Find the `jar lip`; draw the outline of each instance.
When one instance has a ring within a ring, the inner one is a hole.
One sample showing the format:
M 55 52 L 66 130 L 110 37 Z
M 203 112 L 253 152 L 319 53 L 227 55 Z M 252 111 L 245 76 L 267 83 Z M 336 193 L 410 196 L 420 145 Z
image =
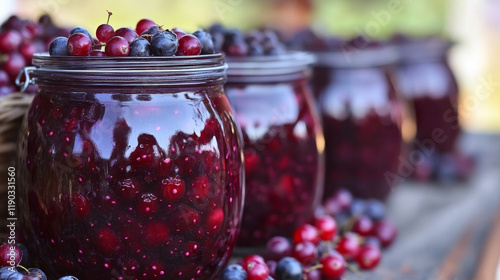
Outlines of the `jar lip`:
M 354 68 L 375 67 L 392 65 L 398 62 L 400 58 L 399 50 L 394 46 L 388 46 L 342 49 L 330 51 L 320 51 L 315 53 L 317 61 L 316 65 L 321 66 L 337 68 Z
M 139 86 L 143 87 L 192 85 L 222 83 L 226 80 L 226 74 L 227 66 L 224 53 L 219 53 L 206 55 L 161 57 L 93 57 L 51 56 L 47 53 L 36 53 L 33 59 L 34 70 L 32 70 L 34 83 L 42 84 L 55 83 L 70 85 L 103 86 Z
M 401 56 L 401 62 L 413 62 L 433 60 L 441 58 L 447 55 L 448 51 L 457 43 L 454 41 L 442 38 L 427 38 L 425 39 L 412 41 L 403 43 L 395 44 L 398 48 Z
M 300 73 L 308 70 L 315 61 L 315 57 L 310 53 L 298 51 L 289 51 L 283 54 L 272 56 L 260 56 L 238 57 L 227 56 L 228 70 L 228 76 L 230 80 L 232 76 L 274 76 Z

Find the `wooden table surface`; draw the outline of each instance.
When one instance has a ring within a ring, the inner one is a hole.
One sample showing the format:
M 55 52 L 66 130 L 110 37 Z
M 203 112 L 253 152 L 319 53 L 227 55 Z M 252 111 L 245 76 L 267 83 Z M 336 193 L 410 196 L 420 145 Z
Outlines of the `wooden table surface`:
M 342 279 L 349 280 L 358 279 L 369 280 L 500 280 L 495 274 L 500 262 L 500 135 L 485 135 L 469 134 L 461 138 L 461 147 L 478 155 L 478 166 L 472 178 L 467 182 L 448 184 L 437 184 L 406 182 L 394 190 L 388 203 L 389 217 L 397 224 L 399 231 L 398 239 L 388 250 L 384 251 L 382 261 L 376 270 L 369 272 L 363 272 L 361 276 L 349 273 Z

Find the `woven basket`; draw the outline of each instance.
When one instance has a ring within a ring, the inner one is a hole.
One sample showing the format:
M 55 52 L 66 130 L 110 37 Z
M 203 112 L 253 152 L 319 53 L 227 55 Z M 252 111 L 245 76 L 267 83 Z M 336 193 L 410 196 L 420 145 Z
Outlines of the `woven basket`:
M 4 97 L 0 97 L 0 208 L 0 224 L 1 226 L 0 235 L 7 229 L 3 226 L 6 221 L 7 213 L 7 170 L 9 166 L 15 166 L 16 154 L 18 142 L 19 130 L 24 116 L 34 96 L 20 93 L 16 93 Z

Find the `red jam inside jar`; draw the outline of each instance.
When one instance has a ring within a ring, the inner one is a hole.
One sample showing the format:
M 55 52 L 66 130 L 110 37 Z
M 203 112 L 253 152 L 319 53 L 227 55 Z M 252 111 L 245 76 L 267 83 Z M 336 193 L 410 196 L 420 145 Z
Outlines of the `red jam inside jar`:
M 370 47 L 366 49 L 356 49 L 351 52 L 335 51 L 317 53 L 317 63 L 314 69 L 313 83 L 314 91 L 322 117 L 325 136 L 325 158 L 326 162 L 325 179 L 325 197 L 330 197 L 338 188 L 348 188 L 356 197 L 385 199 L 390 191 L 394 181 L 388 180 L 387 176 L 398 175 L 397 170 L 402 147 L 402 138 L 401 127 L 403 106 L 396 93 L 391 77 L 391 66 L 397 59 L 397 51 L 388 47 Z
M 236 58 L 228 57 L 228 82 L 226 86 L 227 95 L 238 117 L 238 121 L 243 131 L 246 175 L 246 187 L 245 204 L 241 231 L 237 245 L 244 247 L 265 245 L 267 240 L 274 235 L 290 236 L 294 229 L 311 218 L 315 207 L 320 200 L 322 195 L 323 161 L 323 151 L 324 141 L 318 114 L 314 105 L 314 101 L 308 86 L 308 78 L 310 74 L 310 65 L 313 59 L 309 54 L 295 52 L 277 56 Z
M 244 186 L 242 140 L 223 86 L 226 76 L 226 66 L 222 54 L 204 56 L 157 58 L 84 58 L 35 56 L 33 78 L 40 87 L 24 123 L 20 149 L 19 173 L 22 208 L 27 226 L 27 238 L 36 253 L 42 266 L 56 276 L 75 275 L 81 279 L 109 279 L 119 277 L 126 279 L 214 279 L 230 258 L 236 241 L 242 210 Z
M 397 69 L 397 81 L 402 94 L 413 110 L 416 123 L 415 149 L 420 149 L 423 143 L 432 143 L 436 150 L 441 153 L 448 153 L 454 151 L 456 141 L 460 133 L 460 127 L 458 121 L 458 99 L 459 91 L 457 82 L 447 60 L 447 55 L 452 43 L 439 38 L 429 38 L 420 40 L 407 42 L 398 44 L 401 54 L 401 59 Z

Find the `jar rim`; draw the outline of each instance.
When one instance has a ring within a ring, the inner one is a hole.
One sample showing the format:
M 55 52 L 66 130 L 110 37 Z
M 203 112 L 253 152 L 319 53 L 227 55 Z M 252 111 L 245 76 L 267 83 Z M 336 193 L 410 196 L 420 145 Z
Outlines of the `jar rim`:
M 224 54 L 220 53 L 204 55 L 190 56 L 155 57 L 99 57 L 51 56 L 47 53 L 35 53 L 33 60 L 33 82 L 39 84 L 56 82 L 68 85 L 104 86 L 150 86 L 193 85 L 211 83 L 223 83 L 226 78 L 227 67 Z
M 286 53 L 278 55 L 268 56 L 257 56 L 237 57 L 227 56 L 228 72 L 228 82 L 243 82 L 247 81 L 252 82 L 276 82 L 285 80 L 296 79 L 310 73 L 311 65 L 315 62 L 315 58 L 311 53 L 299 51 L 287 51 Z
M 456 44 L 454 41 L 441 38 L 426 38 L 421 40 L 417 40 L 396 44 L 399 50 L 401 58 L 401 62 L 413 62 L 435 60 L 446 56 L 449 50 Z
M 317 61 L 316 65 L 320 66 L 336 68 L 355 68 L 376 67 L 392 65 L 398 62 L 400 58 L 399 50 L 394 46 L 387 45 L 389 46 L 382 46 L 362 48 L 339 49 L 330 51 L 321 51 L 313 53 L 316 55 Z

